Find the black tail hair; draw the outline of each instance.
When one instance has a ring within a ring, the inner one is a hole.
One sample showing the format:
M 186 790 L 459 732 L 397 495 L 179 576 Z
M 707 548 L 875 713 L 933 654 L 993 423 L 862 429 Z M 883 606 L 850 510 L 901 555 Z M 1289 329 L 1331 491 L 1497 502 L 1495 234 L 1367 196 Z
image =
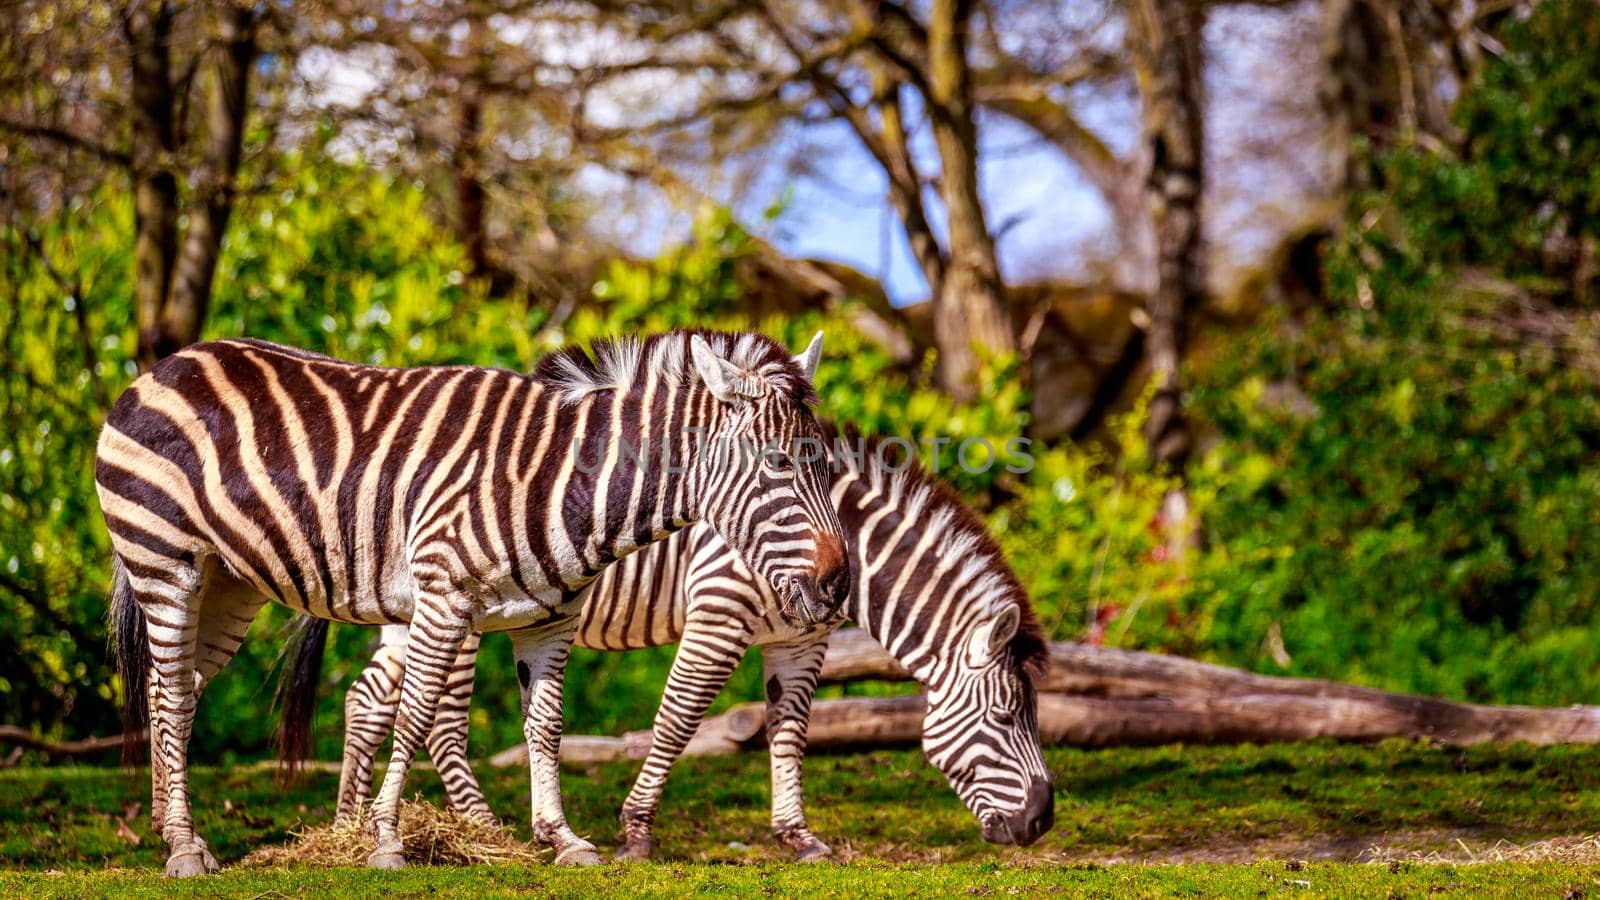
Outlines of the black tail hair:
M 302 763 L 310 758 L 321 673 L 330 623 L 326 620 L 302 615 L 293 623 L 280 668 L 274 703 L 281 715 L 277 741 L 280 781 L 289 782 L 295 778 Z
M 148 626 L 142 609 L 134 597 L 127 571 L 121 560 L 113 558 L 110 615 L 112 652 L 115 670 L 121 681 L 121 702 L 124 727 L 122 755 L 122 764 L 133 767 L 141 762 L 141 747 L 146 743 L 143 734 L 149 722 L 148 693 L 148 679 L 152 664 L 148 638 Z

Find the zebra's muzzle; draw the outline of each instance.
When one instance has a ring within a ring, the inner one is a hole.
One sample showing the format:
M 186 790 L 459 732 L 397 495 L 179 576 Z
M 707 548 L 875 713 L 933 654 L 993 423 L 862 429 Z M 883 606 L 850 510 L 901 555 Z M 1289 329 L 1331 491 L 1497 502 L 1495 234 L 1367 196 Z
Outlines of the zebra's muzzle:
M 788 578 L 786 595 L 781 597 L 780 612 L 786 620 L 806 628 L 810 628 L 831 619 L 838 610 L 838 606 L 832 603 L 829 593 L 824 591 L 816 578 L 802 575 Z
M 984 818 L 982 829 L 982 837 L 991 843 L 1022 846 L 1031 845 L 1052 828 L 1054 823 L 1054 796 L 1050 780 L 1036 777 L 1030 784 L 1023 807 L 1009 815 L 995 815 Z

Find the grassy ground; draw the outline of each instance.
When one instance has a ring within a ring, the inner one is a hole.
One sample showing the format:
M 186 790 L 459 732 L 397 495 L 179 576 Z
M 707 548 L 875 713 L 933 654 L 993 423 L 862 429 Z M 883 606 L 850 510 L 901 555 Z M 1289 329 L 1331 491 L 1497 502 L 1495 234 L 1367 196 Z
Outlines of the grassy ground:
M 1058 776 L 1057 827 L 1038 844 L 1024 850 L 995 848 L 980 841 L 974 822 L 942 780 L 914 751 L 813 758 L 807 767 L 812 826 L 850 866 L 785 866 L 767 830 L 765 760 L 758 756 L 687 760 L 668 788 L 656 843 L 663 865 L 571 872 L 537 865 L 450 870 L 417 868 L 397 875 L 352 870 L 240 870 L 194 885 L 192 891 L 247 895 L 320 891 L 489 894 L 530 889 L 556 894 L 622 889 L 665 893 L 899 893 L 909 891 L 1258 894 L 1311 889 L 1316 894 L 1448 892 L 1600 896 L 1600 868 L 1586 862 L 1479 865 L 1366 864 L 1376 849 L 1386 855 L 1433 852 L 1464 862 L 1494 845 L 1600 832 L 1600 748 L 1481 747 L 1460 751 L 1398 742 L 1371 747 L 1310 745 L 1049 752 Z M 157 893 L 168 889 L 157 877 L 164 853 L 148 826 L 146 777 L 104 767 L 0 771 L 0 865 L 34 874 L 0 874 L 0 894 Z M 259 846 L 283 840 L 297 824 L 328 820 L 337 777 L 314 773 L 292 788 L 279 788 L 261 768 L 199 769 L 193 782 L 200 830 L 225 865 Z M 607 849 L 617 841 L 615 815 L 636 767 L 617 763 L 565 775 L 567 811 L 576 829 Z M 525 771 L 481 769 L 492 805 L 526 837 Z M 433 774 L 419 772 L 412 782 L 429 799 L 440 797 Z M 1112 861 L 1168 864 L 1117 866 Z

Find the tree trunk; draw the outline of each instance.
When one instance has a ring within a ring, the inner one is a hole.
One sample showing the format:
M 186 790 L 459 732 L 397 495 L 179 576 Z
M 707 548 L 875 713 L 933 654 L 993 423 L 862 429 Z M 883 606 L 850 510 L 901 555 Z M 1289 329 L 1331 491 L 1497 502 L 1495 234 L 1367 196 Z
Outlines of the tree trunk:
M 935 336 L 940 355 L 939 372 L 942 385 L 960 401 L 976 397 L 980 353 L 1007 353 L 1017 349 L 991 235 L 988 231 L 979 198 L 975 114 L 966 39 L 971 10 L 969 0 L 933 0 L 928 32 L 929 114 L 941 162 L 941 186 L 948 219 L 949 257 L 943 282 L 932 298 Z
M 486 281 L 491 295 L 504 295 L 515 287 L 515 278 L 492 258 L 488 232 L 488 193 L 485 186 L 482 147 L 483 85 L 487 78 L 490 32 L 487 20 L 491 12 L 481 4 L 470 3 L 466 14 L 468 26 L 468 57 L 471 68 L 461 76 L 461 87 L 455 105 L 455 133 L 452 164 L 455 176 L 457 209 L 457 238 L 466 251 L 475 276 Z
M 131 57 L 132 95 L 131 124 L 135 211 L 135 294 L 138 335 L 138 361 L 146 369 L 160 357 L 162 315 L 170 290 L 178 242 L 178 186 L 173 170 L 177 145 L 174 90 L 170 65 L 170 44 L 174 10 L 170 3 L 136 0 L 129 7 L 124 24 Z
M 1197 306 L 1204 294 L 1199 205 L 1202 185 L 1201 8 L 1188 0 L 1138 0 L 1134 3 L 1128 34 L 1143 91 L 1143 142 L 1151 160 L 1145 191 L 1157 238 L 1157 286 L 1150 299 L 1147 348 L 1155 387 L 1145 431 L 1154 459 L 1180 473 L 1191 449 L 1191 436 L 1182 411 L 1180 372 L 1188 313 Z
M 486 276 L 492 271 L 487 246 L 486 211 L 486 191 L 479 177 L 477 148 L 481 124 L 481 102 L 473 89 L 467 87 L 456 102 L 456 130 L 453 165 L 456 181 L 458 238 L 465 249 L 475 275 Z
M 229 2 L 217 6 L 216 46 L 195 51 L 216 53 L 204 115 L 205 141 L 192 186 L 193 202 L 179 253 L 180 194 L 176 171 L 180 146 L 179 87 L 174 81 L 171 50 L 176 9 L 171 3 L 135 0 L 128 12 L 124 24 L 132 59 L 132 130 L 135 207 L 136 313 L 139 339 L 137 358 L 142 368 L 198 339 L 207 313 L 222 242 L 235 201 L 235 182 L 241 161 L 248 105 L 249 74 L 256 57 L 256 18 L 252 8 Z
M 236 180 L 241 161 L 247 113 L 249 74 L 256 57 L 255 18 L 250 8 L 227 3 L 219 11 L 218 44 L 204 121 L 206 130 L 204 154 L 194 187 L 196 196 L 168 300 L 160 315 L 158 336 L 152 349 L 159 358 L 198 340 L 207 314 L 223 240 L 236 200 Z

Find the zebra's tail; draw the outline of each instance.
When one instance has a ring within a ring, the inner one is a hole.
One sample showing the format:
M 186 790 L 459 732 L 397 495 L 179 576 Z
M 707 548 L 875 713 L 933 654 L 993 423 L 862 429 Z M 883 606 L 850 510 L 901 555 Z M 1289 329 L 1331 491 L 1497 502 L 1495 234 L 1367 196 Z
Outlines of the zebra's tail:
M 115 670 L 121 681 L 121 703 L 124 726 L 122 764 L 129 766 L 137 765 L 141 760 L 140 748 L 144 742 L 143 733 L 149 722 L 148 693 L 148 679 L 152 664 L 148 638 L 148 626 L 142 609 L 135 598 L 126 568 L 119 558 L 113 557 L 110 614 L 112 648 Z
M 274 702 L 281 714 L 277 740 L 281 780 L 288 781 L 294 778 L 303 762 L 310 758 L 318 690 L 330 623 L 323 619 L 303 615 L 294 625 L 285 650 Z

